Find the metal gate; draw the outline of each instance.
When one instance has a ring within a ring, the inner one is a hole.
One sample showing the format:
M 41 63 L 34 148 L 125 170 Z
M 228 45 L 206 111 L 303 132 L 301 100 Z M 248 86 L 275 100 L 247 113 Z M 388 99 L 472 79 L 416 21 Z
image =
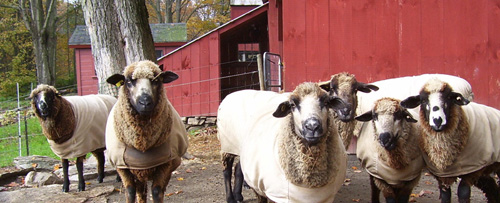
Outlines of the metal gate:
M 278 92 L 282 91 L 283 87 L 282 76 L 282 70 L 283 66 L 281 60 L 281 56 L 277 54 L 266 52 L 265 52 L 263 56 L 263 62 L 264 82 L 264 86 L 265 90 L 268 90 Z

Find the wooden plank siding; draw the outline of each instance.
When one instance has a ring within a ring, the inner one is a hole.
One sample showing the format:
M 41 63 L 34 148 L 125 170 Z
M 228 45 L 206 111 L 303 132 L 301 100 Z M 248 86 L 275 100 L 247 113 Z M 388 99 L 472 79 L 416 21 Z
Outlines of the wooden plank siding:
M 345 71 L 355 74 L 359 81 L 370 82 L 388 78 L 429 73 L 444 73 L 463 77 L 471 83 L 475 96 L 475 101 L 498 108 L 500 108 L 500 0 L 480 0 L 444 1 L 419 0 L 399 1 L 395 0 L 381 1 L 366 0 L 348 1 L 338 1 L 318 0 L 312 1 L 288 0 L 283 2 L 283 44 L 284 80 L 285 91 L 292 91 L 297 84 L 306 81 L 328 80 L 330 75 Z M 275 35 L 269 39 L 277 39 Z

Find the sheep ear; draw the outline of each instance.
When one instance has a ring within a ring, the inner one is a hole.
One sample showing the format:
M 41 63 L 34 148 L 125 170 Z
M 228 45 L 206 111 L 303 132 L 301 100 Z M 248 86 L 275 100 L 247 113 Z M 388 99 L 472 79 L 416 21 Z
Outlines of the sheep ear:
M 118 87 L 121 87 L 119 86 L 123 85 L 125 78 L 123 75 L 119 74 L 115 74 L 113 75 L 109 77 L 108 77 L 106 81 L 110 84 L 115 85 Z
M 356 120 L 359 121 L 365 122 L 369 121 L 373 119 L 373 115 L 372 111 L 369 111 L 361 115 L 355 117 Z
M 421 103 L 421 99 L 419 95 L 415 95 L 417 96 L 411 96 L 407 98 L 400 102 L 401 106 L 403 106 L 405 108 L 414 108 L 420 105 Z
M 360 82 L 357 82 L 357 88 L 356 88 L 357 90 L 362 92 L 367 93 L 371 92 L 373 89 L 373 91 L 377 91 L 380 89 L 377 86 L 373 85 Z
M 464 97 L 463 96 L 462 94 L 454 92 L 452 92 L 451 91 L 449 99 L 450 98 L 455 104 L 462 106 L 462 105 L 466 105 L 470 103 L 470 101 Z
M 163 80 L 161 81 L 164 83 L 169 83 L 174 81 L 178 79 L 180 77 L 177 74 L 171 71 L 166 71 L 161 73 L 162 75 Z
M 285 117 L 287 115 L 291 112 L 291 105 L 289 101 L 285 101 L 285 102 L 280 103 L 278 107 L 273 114 L 274 117 L 279 118 Z
M 319 82 L 318 85 L 319 85 L 321 89 L 326 90 L 324 91 L 329 92 L 331 88 L 330 87 L 330 81 L 325 81 L 323 82 Z

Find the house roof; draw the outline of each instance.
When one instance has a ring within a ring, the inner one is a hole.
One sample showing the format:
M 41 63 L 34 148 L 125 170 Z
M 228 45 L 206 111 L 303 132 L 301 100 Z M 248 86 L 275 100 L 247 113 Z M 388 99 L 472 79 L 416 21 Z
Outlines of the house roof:
M 187 40 L 186 23 L 167 23 L 165 24 L 150 24 L 151 32 L 152 30 L 153 39 L 155 43 L 175 42 L 186 42 Z M 77 25 L 74 31 L 69 40 L 68 45 L 89 45 L 91 44 L 89 35 L 87 29 L 85 25 Z

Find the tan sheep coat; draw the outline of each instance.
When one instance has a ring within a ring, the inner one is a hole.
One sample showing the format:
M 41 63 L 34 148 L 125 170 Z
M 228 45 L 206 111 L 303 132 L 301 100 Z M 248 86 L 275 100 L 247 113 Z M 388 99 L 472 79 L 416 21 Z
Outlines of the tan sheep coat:
M 142 152 L 119 141 L 116 135 L 114 121 L 113 119 L 109 119 L 107 123 L 106 134 L 106 141 L 107 151 L 106 153 L 111 163 L 116 167 L 122 169 L 147 169 L 155 167 L 168 162 L 175 158 L 180 157 L 186 152 L 188 146 L 187 133 L 184 125 L 179 115 L 167 99 L 167 104 L 172 111 L 172 126 L 166 142 L 159 146 L 148 149 L 146 152 Z M 110 114 L 110 118 L 113 118 L 117 108 L 113 108 Z M 165 125 L 169 125 L 166 122 Z
M 461 107 L 466 114 L 469 125 L 470 124 L 467 144 L 455 161 L 443 170 L 438 170 L 430 161 L 428 156 L 424 153 L 423 154 L 424 159 L 430 172 L 439 177 L 453 177 L 468 174 L 479 170 L 486 166 L 496 162 L 500 162 L 500 111 L 491 107 L 472 102 L 467 105 Z
M 97 149 L 106 147 L 105 142 L 105 124 L 107 121 L 108 115 L 114 104 L 116 103 L 117 99 L 108 95 L 88 95 L 84 96 L 68 96 L 64 97 L 71 105 L 75 115 L 76 126 L 72 137 L 63 143 L 58 144 L 51 140 L 47 139 L 52 150 L 56 155 L 63 159 L 76 158 L 84 155 Z
M 405 181 L 410 181 L 420 176 L 422 169 L 426 166 L 422 156 L 416 156 L 409 164 L 405 169 L 399 170 L 390 167 L 388 163 L 380 160 L 380 155 L 377 148 L 380 144 L 375 138 L 374 133 L 374 127 L 367 127 L 365 131 L 358 137 L 356 154 L 362 165 L 370 175 L 383 180 L 392 185 L 402 184 Z M 368 126 L 372 125 L 371 122 L 366 122 Z M 410 144 L 417 144 L 416 139 L 412 139 L 416 141 Z
M 249 131 L 257 126 L 256 122 L 272 114 L 276 109 L 280 103 L 287 100 L 290 94 L 291 93 L 284 93 L 280 94 L 275 92 L 267 91 L 247 90 L 243 90 L 228 94 L 219 106 L 217 119 L 218 133 L 218 138 L 221 143 L 221 152 L 228 153 L 236 155 L 240 155 L 240 146 L 242 145 L 243 137 L 247 134 L 241 132 L 251 132 Z
M 244 178 L 248 185 L 261 195 L 265 195 L 274 202 L 308 202 L 312 203 L 319 202 L 333 202 L 336 194 L 342 185 L 345 178 L 347 158 L 341 139 L 338 135 L 333 136 L 337 144 L 334 148 L 343 151 L 335 159 L 333 165 L 336 166 L 336 174 L 327 184 L 321 187 L 311 188 L 291 183 L 286 177 L 283 167 L 280 163 L 279 150 L 278 133 L 281 129 L 281 123 L 286 118 L 273 118 L 272 113 L 260 116 L 258 120 L 258 125 L 246 132 L 242 138 L 243 143 L 241 147 L 240 160 L 241 166 L 244 176 Z

